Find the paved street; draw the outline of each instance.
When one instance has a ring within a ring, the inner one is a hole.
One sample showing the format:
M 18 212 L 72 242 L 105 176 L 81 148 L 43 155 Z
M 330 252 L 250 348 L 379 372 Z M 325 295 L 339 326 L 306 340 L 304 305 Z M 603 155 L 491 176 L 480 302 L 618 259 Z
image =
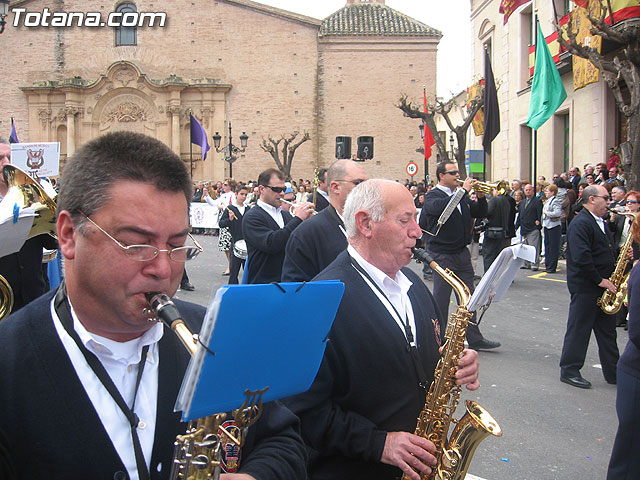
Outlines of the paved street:
M 505 433 L 500 438 L 490 437 L 482 442 L 474 456 L 469 473 L 486 480 L 545 480 L 604 479 L 617 425 L 615 410 L 615 387 L 605 382 L 600 371 L 596 345 L 593 337 L 582 375 L 593 383 L 592 390 L 583 390 L 560 383 L 558 365 L 568 312 L 569 296 L 564 279 L 565 266 L 561 261 L 559 273 L 550 275 L 521 269 L 503 302 L 492 304 L 479 327 L 488 339 L 501 341 L 502 347 L 494 352 L 480 352 L 482 388 L 475 392 L 463 391 L 460 404 L 466 399 L 476 400 L 496 418 Z M 194 292 L 177 292 L 180 298 L 206 305 L 212 292 L 227 281 L 227 277 L 221 277 L 226 259 L 217 248 L 217 237 L 197 235 L 197 239 L 204 245 L 205 252 L 188 265 L 188 273 L 196 288 Z M 618 328 L 618 346 L 623 350 L 627 340 L 627 332 Z M 418 273 L 422 265 L 411 264 Z M 456 418 L 462 415 L 460 406 Z

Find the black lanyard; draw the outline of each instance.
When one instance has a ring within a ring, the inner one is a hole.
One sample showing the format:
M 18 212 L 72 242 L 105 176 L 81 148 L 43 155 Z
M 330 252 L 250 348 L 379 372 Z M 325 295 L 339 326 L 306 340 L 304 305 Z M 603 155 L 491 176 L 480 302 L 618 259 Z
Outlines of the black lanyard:
M 408 314 L 405 312 L 404 320 L 386 294 L 364 269 L 351 257 L 351 265 L 368 280 L 371 285 L 385 298 L 403 325 L 405 333 L 405 337 L 407 344 L 406 349 L 410 354 L 419 379 L 419 384 L 422 388 L 426 388 L 428 384 L 427 377 L 423 366 L 420 360 L 415 340 L 409 323 Z
M 140 419 L 134 411 L 137 394 L 143 371 L 149 346 L 145 345 L 142 351 L 142 357 L 138 365 L 138 370 L 132 407 L 129 408 L 111 378 L 98 358 L 84 346 L 73 326 L 73 320 L 71 315 L 64 282 L 57 290 L 54 305 L 56 313 L 66 331 L 74 341 L 84 356 L 88 364 L 126 417 L 130 423 L 135 457 L 138 473 L 140 480 L 150 480 L 150 475 L 145 462 L 137 430 Z

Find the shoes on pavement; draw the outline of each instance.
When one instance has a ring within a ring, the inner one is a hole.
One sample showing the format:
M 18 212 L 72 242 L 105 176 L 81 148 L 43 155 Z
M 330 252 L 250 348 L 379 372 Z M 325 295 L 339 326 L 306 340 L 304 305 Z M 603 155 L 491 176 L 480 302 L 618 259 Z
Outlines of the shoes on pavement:
M 531 270 L 534 271 L 538 271 L 539 269 L 540 268 L 533 266 L 535 267 L 531 267 Z
M 530 267 L 524 265 L 519 268 L 521 269 L 529 269 Z
M 185 282 L 187 283 L 182 283 L 180 284 L 180 288 L 181 290 L 190 291 L 194 291 L 195 289 L 194 285 L 189 282 Z
M 475 350 L 488 350 L 497 348 L 501 346 L 501 342 L 491 341 L 484 338 L 480 341 L 472 344 L 469 344 L 469 348 Z
M 224 272 L 223 271 L 222 276 L 229 276 L 230 274 L 230 272 Z
M 561 376 L 560 378 L 561 382 L 565 383 L 572 386 L 580 388 L 587 389 L 591 388 L 592 384 L 581 376 L 579 373 L 578 375 L 574 376 Z
M 627 326 L 627 322 L 625 321 L 617 323 L 616 322 L 616 327 L 625 327 Z
M 545 270 L 545 273 L 556 273 L 556 270 Z
M 605 379 L 608 384 L 616 385 L 617 383 L 617 379 Z

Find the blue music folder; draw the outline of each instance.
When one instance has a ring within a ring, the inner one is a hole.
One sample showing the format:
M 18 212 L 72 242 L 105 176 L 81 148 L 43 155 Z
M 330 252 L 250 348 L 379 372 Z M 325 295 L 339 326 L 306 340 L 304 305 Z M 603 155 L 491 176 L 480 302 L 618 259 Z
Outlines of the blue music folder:
M 190 420 L 236 409 L 246 400 L 245 390 L 257 391 L 269 387 L 263 397 L 264 402 L 280 399 L 306 391 L 311 385 L 320 366 L 329 333 L 345 288 L 343 283 L 338 281 L 321 281 L 306 283 L 290 283 L 255 285 L 229 285 L 221 287 L 208 307 L 199 338 L 209 351 L 201 345 L 190 361 L 174 410 L 183 412 L 183 421 Z

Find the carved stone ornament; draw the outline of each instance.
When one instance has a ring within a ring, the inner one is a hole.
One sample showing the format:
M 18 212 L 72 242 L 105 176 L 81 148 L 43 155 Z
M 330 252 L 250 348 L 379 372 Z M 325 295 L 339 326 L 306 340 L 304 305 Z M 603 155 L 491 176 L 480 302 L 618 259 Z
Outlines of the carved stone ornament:
M 131 130 L 143 132 L 147 128 L 152 128 L 151 123 L 153 120 L 153 106 L 149 105 L 143 98 L 135 95 L 121 95 L 113 98 L 110 102 L 105 105 L 100 117 L 100 130 L 103 131 L 111 129 L 118 130 Z
M 115 81 L 119 82 L 125 87 L 132 81 L 136 79 L 137 75 L 131 68 L 123 68 L 117 71 L 116 71 L 113 77 Z

